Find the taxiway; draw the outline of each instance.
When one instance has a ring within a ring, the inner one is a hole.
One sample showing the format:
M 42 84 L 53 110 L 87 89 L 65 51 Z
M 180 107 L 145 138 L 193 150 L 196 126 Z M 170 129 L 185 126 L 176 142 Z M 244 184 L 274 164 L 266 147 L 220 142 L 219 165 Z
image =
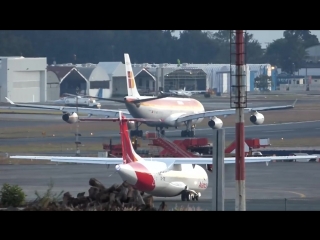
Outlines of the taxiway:
M 254 163 L 246 165 L 246 188 L 247 210 L 320 210 L 320 191 L 318 185 L 320 178 L 319 172 L 320 168 L 320 163 L 287 163 L 278 162 L 267 165 L 263 163 Z M 93 177 L 99 180 L 107 187 L 115 183 L 122 183 L 121 179 L 115 171 L 112 165 L 108 170 L 107 166 L 95 165 L 69 164 L 62 164 L 58 165 L 0 165 L 0 184 L 6 183 L 13 184 L 17 184 L 23 188 L 29 200 L 34 199 L 34 194 L 35 190 L 43 194 L 46 190 L 51 178 L 54 184 L 54 192 L 68 191 L 74 196 L 80 192 L 85 192 L 88 196 L 89 183 L 89 179 Z M 166 198 L 155 198 L 155 206 L 158 207 L 161 201 L 165 201 L 170 209 L 176 207 L 185 206 L 198 207 L 204 210 L 210 210 L 211 206 L 212 186 L 209 178 L 209 188 L 203 192 L 202 196 L 198 202 L 181 202 L 180 197 Z M 225 165 L 225 210 L 234 210 L 235 185 L 234 174 L 235 170 L 233 165 Z

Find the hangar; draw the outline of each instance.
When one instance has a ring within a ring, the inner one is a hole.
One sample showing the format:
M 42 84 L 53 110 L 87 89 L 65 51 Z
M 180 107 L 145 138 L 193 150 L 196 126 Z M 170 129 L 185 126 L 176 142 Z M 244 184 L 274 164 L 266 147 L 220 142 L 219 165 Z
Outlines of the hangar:
M 183 63 L 178 66 L 175 64 L 162 63 L 164 64 L 152 64 L 145 63 L 141 64 L 133 64 L 133 69 L 138 86 L 142 89 L 146 86 L 148 80 L 150 82 L 155 81 L 155 87 L 154 89 L 157 95 L 157 90 L 177 90 L 186 87 L 186 90 L 201 90 L 214 89 L 218 92 L 223 93 L 228 93 L 230 89 L 230 64 L 193 64 Z M 247 64 L 246 70 L 247 72 L 247 91 L 254 91 L 254 80 L 258 75 L 265 74 L 272 77 L 272 81 L 275 82 L 275 77 L 271 74 L 274 68 L 269 64 Z M 235 72 L 235 66 L 231 65 L 231 70 Z M 144 77 L 140 77 L 141 74 Z
M 169 73 L 164 76 L 164 91 L 167 92 L 170 90 L 181 89 L 185 88 L 186 91 L 199 90 L 206 90 L 206 81 L 207 75 L 202 69 L 196 68 L 182 68 L 184 69 L 179 69 L 172 71 L 174 72 Z
M 125 65 L 121 62 L 99 62 L 94 69 L 90 75 L 89 81 L 90 85 L 89 95 L 93 96 L 97 96 L 105 98 L 109 98 L 113 96 L 127 96 Z
M 47 100 L 56 100 L 61 97 L 64 93 L 75 94 L 87 94 L 88 81 L 84 75 L 79 71 L 75 65 L 69 64 L 58 64 L 60 65 L 48 66 L 47 69 Z
M 47 58 L 35 58 L 13 57 L 0 57 L 0 101 L 5 102 L 6 96 L 13 101 L 18 102 L 42 102 L 46 101 L 46 87 L 47 73 L 46 69 L 47 65 Z
M 156 79 L 154 75 L 146 69 L 145 68 L 139 69 L 134 69 L 133 67 L 133 71 L 134 73 L 137 86 L 137 88 L 140 94 L 147 94 L 155 91 L 155 87 Z M 136 74 L 135 72 L 136 70 Z

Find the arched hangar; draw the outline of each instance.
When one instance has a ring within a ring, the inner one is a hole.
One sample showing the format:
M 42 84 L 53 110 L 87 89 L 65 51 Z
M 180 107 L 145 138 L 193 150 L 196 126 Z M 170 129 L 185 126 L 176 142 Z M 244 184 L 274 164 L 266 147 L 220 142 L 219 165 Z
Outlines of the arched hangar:
M 90 87 L 89 91 L 89 95 L 98 97 L 109 98 L 113 96 L 126 96 L 127 94 L 125 66 L 122 62 L 99 62 L 94 69 L 91 74 L 89 80 Z
M 65 64 L 61 65 L 47 66 L 47 100 L 56 100 L 66 93 L 73 94 L 87 94 L 88 81 L 84 75 L 79 71 L 75 65 L 68 65 Z

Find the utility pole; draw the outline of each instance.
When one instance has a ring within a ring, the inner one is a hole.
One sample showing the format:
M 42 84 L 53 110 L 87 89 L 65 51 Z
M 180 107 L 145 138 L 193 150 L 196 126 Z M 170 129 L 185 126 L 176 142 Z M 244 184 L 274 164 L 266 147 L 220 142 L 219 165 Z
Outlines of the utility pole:
M 212 184 L 212 211 L 224 211 L 224 204 L 225 182 L 224 170 L 225 142 L 225 129 L 214 129 L 213 132 L 214 133 L 212 155 L 213 155 L 213 159 Z
M 236 145 L 235 154 L 236 152 L 235 167 L 236 193 L 235 204 L 235 211 L 246 211 L 246 203 L 245 180 L 245 150 L 244 145 L 245 141 L 244 118 L 244 110 L 247 106 L 246 72 L 245 67 L 246 67 L 245 60 L 245 51 L 244 30 L 235 30 L 235 36 L 233 30 L 231 30 L 230 41 L 230 48 L 231 52 L 230 61 L 231 59 L 230 67 L 231 85 L 230 98 L 230 102 L 231 108 L 236 108 L 236 122 L 235 127 Z M 232 67 L 234 59 L 235 61 L 235 74 L 233 74 Z
M 79 122 L 78 107 L 78 100 L 79 96 L 76 96 L 76 113 L 78 116 L 76 127 L 76 131 L 75 135 L 76 139 L 75 138 L 76 150 L 76 156 L 80 156 L 80 147 L 78 147 L 82 144 L 81 143 L 79 139 L 79 138 L 81 135 L 79 132 Z

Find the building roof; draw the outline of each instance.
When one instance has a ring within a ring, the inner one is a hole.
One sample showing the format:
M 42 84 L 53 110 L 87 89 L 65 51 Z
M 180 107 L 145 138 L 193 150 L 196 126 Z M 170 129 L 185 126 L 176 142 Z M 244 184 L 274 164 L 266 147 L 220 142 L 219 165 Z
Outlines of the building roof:
M 121 62 L 99 62 L 97 66 L 99 66 L 103 68 L 107 73 L 108 74 L 112 74 L 114 76 L 125 76 L 124 64 Z
M 60 82 L 73 68 L 74 70 L 74 66 L 47 66 L 47 71 L 51 71 L 55 73 L 57 76 Z
M 144 68 L 143 67 L 140 71 L 135 74 L 134 73 L 135 77 L 139 76 L 143 77 L 144 76 L 149 76 L 154 80 L 156 80 L 155 76 L 148 71 L 148 70 Z
M 96 67 L 95 66 L 85 67 L 78 67 L 77 65 L 76 69 L 87 79 L 89 79 L 92 72 Z

